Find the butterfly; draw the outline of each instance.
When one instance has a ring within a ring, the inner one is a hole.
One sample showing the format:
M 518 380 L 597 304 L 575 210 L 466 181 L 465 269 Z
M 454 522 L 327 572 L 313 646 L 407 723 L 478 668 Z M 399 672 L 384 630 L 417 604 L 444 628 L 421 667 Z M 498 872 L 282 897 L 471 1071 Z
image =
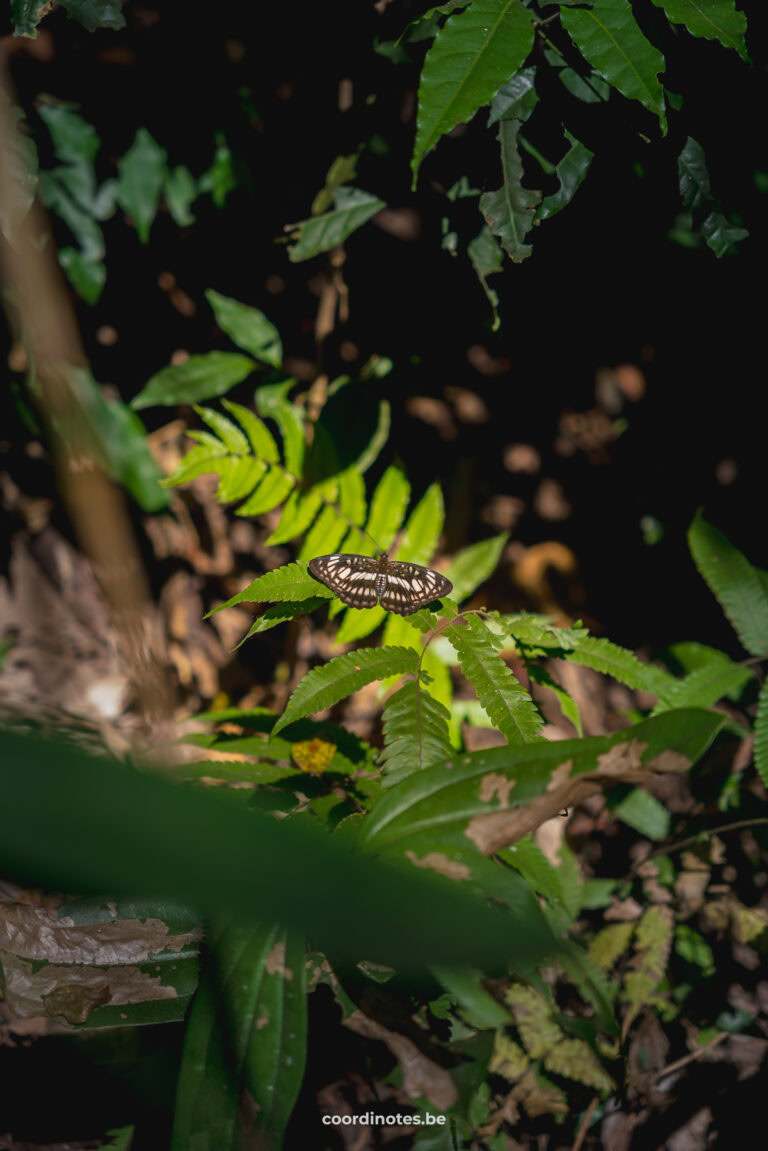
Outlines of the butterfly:
M 441 574 L 429 568 L 413 563 L 390 560 L 385 552 L 374 558 L 353 554 L 335 554 L 317 557 L 309 561 L 308 568 L 311 575 L 330 588 L 339 599 L 350 607 L 361 609 L 373 607 L 378 603 L 387 611 L 408 615 L 436 599 L 449 595 L 453 584 Z

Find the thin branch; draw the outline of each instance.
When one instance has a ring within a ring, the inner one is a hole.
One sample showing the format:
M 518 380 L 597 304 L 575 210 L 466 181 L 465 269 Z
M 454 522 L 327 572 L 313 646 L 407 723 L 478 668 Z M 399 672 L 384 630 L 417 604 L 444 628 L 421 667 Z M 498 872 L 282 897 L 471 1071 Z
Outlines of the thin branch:
M 586 1137 L 593 1116 L 599 1102 L 599 1095 L 595 1095 L 592 1099 L 583 1117 L 578 1129 L 571 1151 L 580 1151 Z
M 681 1069 L 690 1063 L 699 1059 L 703 1055 L 711 1050 L 731 1033 L 724 1030 L 707 1043 L 655 1073 L 652 1078 L 653 1083 Z

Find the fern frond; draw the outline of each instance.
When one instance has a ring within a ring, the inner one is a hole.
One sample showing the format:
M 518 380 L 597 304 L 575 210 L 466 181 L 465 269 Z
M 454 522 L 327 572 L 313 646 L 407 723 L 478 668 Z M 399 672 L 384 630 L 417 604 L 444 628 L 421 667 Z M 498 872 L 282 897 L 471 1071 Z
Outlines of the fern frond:
M 279 524 L 266 541 L 267 545 L 275 545 L 287 542 L 301 535 L 310 528 L 322 505 L 322 495 L 315 489 L 303 493 L 298 490 L 294 490 L 289 497 L 284 506 Z
M 280 459 L 278 446 L 273 436 L 262 420 L 250 409 L 240 404 L 225 399 L 221 401 L 227 409 L 239 422 L 249 441 L 255 455 L 271 464 L 278 463 Z
M 733 545 L 722 532 L 707 522 L 699 510 L 691 525 L 688 535 L 689 546 L 698 570 L 719 602 L 745 649 L 753 655 L 764 655 L 768 653 L 768 592 L 760 571 L 749 562 L 744 554 Z
M 385 747 L 380 759 L 387 774 L 385 786 L 392 786 L 407 775 L 450 759 L 453 753 L 449 737 L 450 713 L 424 687 L 418 680 L 409 680 L 387 700 L 383 713 L 383 724 Z
M 237 644 L 236 649 L 253 635 L 261 633 L 299 616 L 308 614 L 327 603 L 327 599 L 320 594 L 303 600 L 297 601 L 287 601 L 276 604 L 269 608 L 255 620 L 246 634 Z
M 584 628 L 565 628 L 556 626 L 544 615 L 526 614 L 512 616 L 500 617 L 500 621 L 507 632 L 515 639 L 526 645 L 550 649 L 573 650 L 581 640 L 588 636 L 588 630 Z
M 254 516 L 268 512 L 283 503 L 295 486 L 296 479 L 279 467 L 273 465 L 268 473 L 253 492 L 248 500 L 238 508 L 235 514 L 239 516 Z
M 314 668 L 303 677 L 291 696 L 285 710 L 273 729 L 275 733 L 296 720 L 331 706 L 369 683 L 393 674 L 416 673 L 418 656 L 413 649 L 394 647 L 379 647 L 350 652 L 332 659 L 324 665 Z
M 745 685 L 754 675 L 753 670 L 733 662 L 728 657 L 723 655 L 722 659 L 714 659 L 709 663 L 695 669 L 682 679 L 674 682 L 653 710 L 653 715 L 676 708 L 707 708 L 712 706 L 724 697 L 738 698 Z
M 380 547 L 386 552 L 390 548 L 402 524 L 410 496 L 410 485 L 402 469 L 396 465 L 391 465 L 383 474 L 372 496 L 370 503 L 369 516 L 366 529 L 370 536 L 377 541 Z
M 764 784 L 768 787 L 768 677 L 764 682 L 760 692 L 754 731 L 755 737 L 754 756 L 756 768 Z
M 325 599 L 332 597 L 332 592 L 309 575 L 300 563 L 289 563 L 264 574 L 255 580 L 225 603 L 218 606 L 208 613 L 206 618 L 242 602 L 260 603 L 265 602 L 300 601 L 317 596 Z
M 616 645 L 606 639 L 587 636 L 578 640 L 573 650 L 567 652 L 565 658 L 581 665 L 590 667 L 619 681 L 636 690 L 645 690 L 661 698 L 666 698 L 666 694 L 673 688 L 676 682 L 675 678 L 665 671 L 642 661 L 632 652 Z
M 198 415 L 213 431 L 231 453 L 237 456 L 242 456 L 248 454 L 249 446 L 247 438 L 237 426 L 215 409 L 210 408 L 200 405 L 194 405 L 194 410 Z
M 543 722 L 530 696 L 521 685 L 499 654 L 491 633 L 482 621 L 475 616 L 461 617 L 444 632 L 457 653 L 462 671 L 473 686 L 482 705 L 496 727 L 512 745 L 539 739 Z
M 558 701 L 563 717 L 572 723 L 579 736 L 583 736 L 583 731 L 580 712 L 577 704 L 570 694 L 559 684 L 553 678 L 546 669 L 535 663 L 527 663 L 527 670 L 530 677 L 534 682 L 551 690 Z
M 332 506 L 326 505 L 305 538 L 299 553 L 298 559 L 300 563 L 305 563 L 315 556 L 336 552 L 348 528 L 346 523 Z

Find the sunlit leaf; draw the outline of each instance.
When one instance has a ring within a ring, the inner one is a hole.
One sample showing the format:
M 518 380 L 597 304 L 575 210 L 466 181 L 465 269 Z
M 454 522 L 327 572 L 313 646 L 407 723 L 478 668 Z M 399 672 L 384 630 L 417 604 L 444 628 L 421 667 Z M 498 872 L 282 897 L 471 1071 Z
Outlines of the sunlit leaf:
M 204 293 L 213 310 L 219 327 L 240 347 L 261 362 L 279 367 L 282 361 L 282 346 L 279 334 L 274 326 L 260 310 L 244 304 L 209 289 Z
M 305 567 L 298 563 L 289 563 L 266 573 L 255 580 L 225 603 L 218 606 L 209 613 L 211 615 L 242 602 L 262 603 L 266 602 L 301 601 L 316 596 L 331 598 L 333 593 L 322 584 L 307 574 Z
M 240 354 L 223 352 L 212 352 L 205 354 L 191 356 L 182 363 L 168 366 L 154 375 L 132 401 L 131 406 L 136 410 L 157 405 L 193 404 L 226 393 L 248 376 L 256 368 L 253 360 Z

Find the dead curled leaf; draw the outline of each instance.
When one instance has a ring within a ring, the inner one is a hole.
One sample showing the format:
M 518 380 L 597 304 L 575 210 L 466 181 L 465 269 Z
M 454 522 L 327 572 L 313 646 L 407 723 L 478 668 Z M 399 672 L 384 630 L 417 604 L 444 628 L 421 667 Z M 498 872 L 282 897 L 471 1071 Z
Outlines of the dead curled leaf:
M 345 1026 L 366 1038 L 380 1040 L 386 1045 L 403 1069 L 403 1088 L 408 1097 L 415 1098 L 422 1096 L 441 1111 L 445 1111 L 455 1103 L 458 1097 L 458 1090 L 449 1072 L 424 1055 L 408 1037 L 388 1029 L 358 1009 L 342 1021 Z
M 553 773 L 546 792 L 527 804 L 503 810 L 498 810 L 476 816 L 468 822 L 465 833 L 483 854 L 491 855 L 503 848 L 514 843 L 563 810 L 578 805 L 591 796 L 620 782 L 643 784 L 657 775 L 671 771 L 681 772 L 690 768 L 690 761 L 679 753 L 664 751 L 644 764 L 642 756 L 648 745 L 632 738 L 618 743 L 598 758 L 596 769 L 569 779 L 572 763 L 561 764 Z

